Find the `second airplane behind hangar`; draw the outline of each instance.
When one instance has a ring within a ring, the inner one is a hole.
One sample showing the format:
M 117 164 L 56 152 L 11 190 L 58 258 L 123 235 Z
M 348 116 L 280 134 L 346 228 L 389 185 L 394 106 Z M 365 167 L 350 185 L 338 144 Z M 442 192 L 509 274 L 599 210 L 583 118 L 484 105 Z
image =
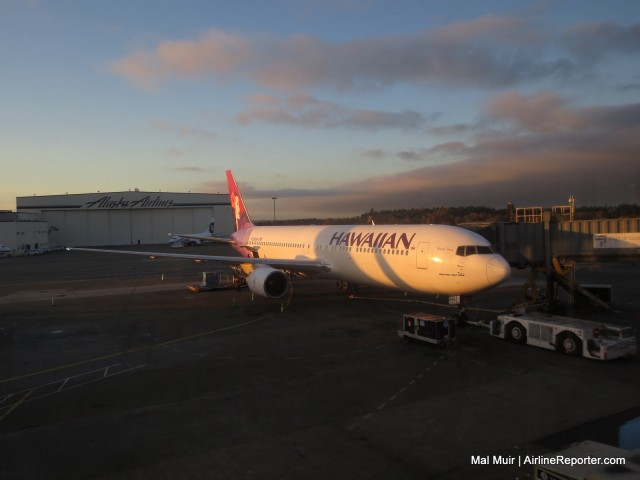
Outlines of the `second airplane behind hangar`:
M 510 276 L 510 267 L 503 257 L 494 251 L 489 242 L 478 234 L 458 227 L 442 225 L 368 225 L 306 226 L 256 226 L 251 221 L 231 171 L 226 171 L 231 205 L 235 218 L 235 232 L 228 238 L 208 237 L 204 240 L 230 244 L 241 256 L 223 256 L 76 248 L 69 249 L 123 254 L 196 259 L 220 262 L 241 268 L 251 292 L 269 298 L 282 298 L 290 288 L 289 274 L 299 274 L 337 280 L 344 285 L 369 285 L 422 294 L 437 294 L 453 296 L 468 296 L 497 286 Z

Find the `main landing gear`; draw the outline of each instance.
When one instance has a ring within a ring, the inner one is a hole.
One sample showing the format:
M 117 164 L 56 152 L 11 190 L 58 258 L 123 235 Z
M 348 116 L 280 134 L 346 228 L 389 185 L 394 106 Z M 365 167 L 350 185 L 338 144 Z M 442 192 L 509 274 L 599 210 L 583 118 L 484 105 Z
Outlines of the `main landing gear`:
M 356 284 L 345 281 L 336 281 L 336 285 L 338 289 L 342 291 L 354 293 L 358 292 L 359 288 L 360 287 Z

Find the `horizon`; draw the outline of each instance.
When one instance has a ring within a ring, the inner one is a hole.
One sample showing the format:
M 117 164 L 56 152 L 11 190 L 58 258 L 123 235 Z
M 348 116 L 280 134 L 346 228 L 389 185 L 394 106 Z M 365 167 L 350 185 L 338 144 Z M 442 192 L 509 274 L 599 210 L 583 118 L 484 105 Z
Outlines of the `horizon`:
M 424 210 L 435 210 L 444 209 L 448 210 L 467 209 L 487 209 L 492 210 L 491 214 L 496 214 L 500 215 L 508 213 L 508 207 L 500 208 L 477 205 L 460 205 L 458 206 L 413 207 L 385 210 L 377 210 L 366 212 L 351 216 L 341 217 L 330 216 L 322 218 L 316 217 L 307 217 L 284 219 L 276 218 L 275 223 L 273 218 L 253 219 L 256 223 L 276 224 L 282 222 L 329 221 L 327 220 L 346 221 L 373 215 L 375 220 L 375 214 L 389 215 L 408 210 L 415 210 L 419 211 Z M 576 206 L 574 212 L 578 214 L 585 214 L 594 209 L 604 213 L 608 209 L 622 209 L 625 207 L 632 207 L 639 211 L 632 216 L 625 216 L 617 218 L 634 218 L 640 215 L 640 204 L 619 204 L 617 205 L 590 205 Z M 543 206 L 539 205 L 518 207 L 517 205 L 513 208 L 541 208 L 545 211 L 550 211 L 553 207 L 557 207 L 561 205 Z M 481 223 L 486 220 L 480 220 L 477 222 Z M 576 219 L 580 221 L 585 219 Z M 474 222 L 465 222 L 469 224 Z

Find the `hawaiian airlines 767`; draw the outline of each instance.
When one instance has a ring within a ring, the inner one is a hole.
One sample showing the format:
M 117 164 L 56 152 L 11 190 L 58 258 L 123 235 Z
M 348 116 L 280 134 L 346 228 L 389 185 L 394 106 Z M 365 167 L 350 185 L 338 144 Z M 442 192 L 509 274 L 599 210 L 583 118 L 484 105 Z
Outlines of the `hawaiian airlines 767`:
M 510 276 L 510 267 L 503 257 L 497 253 L 486 239 L 470 231 L 458 227 L 442 225 L 347 225 L 321 226 L 256 226 L 251 221 L 231 171 L 226 171 L 231 204 L 235 219 L 235 231 L 229 238 L 207 237 L 202 240 L 229 243 L 241 256 L 215 256 L 186 254 L 70 248 L 68 250 L 85 250 L 115 253 L 197 259 L 221 262 L 241 269 L 252 292 L 268 298 L 282 298 L 290 287 L 289 274 L 299 274 L 337 280 L 343 285 L 369 285 L 416 293 L 468 296 L 497 286 Z

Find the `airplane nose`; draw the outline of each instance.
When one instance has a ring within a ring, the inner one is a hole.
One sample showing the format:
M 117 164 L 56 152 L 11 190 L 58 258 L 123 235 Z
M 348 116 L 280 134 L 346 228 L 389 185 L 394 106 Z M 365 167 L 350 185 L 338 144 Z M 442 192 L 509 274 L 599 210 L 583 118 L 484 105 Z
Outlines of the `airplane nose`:
M 488 282 L 492 285 L 496 285 L 501 283 L 507 279 L 511 275 L 511 270 L 509 264 L 501 257 L 496 257 L 487 262 L 487 276 Z

